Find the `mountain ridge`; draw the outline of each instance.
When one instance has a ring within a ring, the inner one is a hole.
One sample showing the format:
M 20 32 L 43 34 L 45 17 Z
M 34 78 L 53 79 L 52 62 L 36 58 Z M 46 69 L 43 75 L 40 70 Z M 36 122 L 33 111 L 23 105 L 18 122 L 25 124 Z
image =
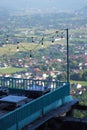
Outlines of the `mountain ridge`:
M 59 1 L 61 0 L 54 0 L 56 1 L 52 0 L 43 0 L 45 1 L 37 0 L 14 0 L 16 1 L 12 0 L 0 0 L 0 7 L 5 7 L 5 8 L 18 10 L 19 8 L 19 10 L 22 9 L 30 9 L 28 8 L 35 9 L 51 9 L 55 8 L 59 10 L 70 10 L 68 11 L 72 10 L 73 11 L 81 8 L 85 6 L 87 2 L 87 0 L 82 1 L 84 0 L 77 1 L 73 0 L 66 0 L 66 2 L 63 0 Z

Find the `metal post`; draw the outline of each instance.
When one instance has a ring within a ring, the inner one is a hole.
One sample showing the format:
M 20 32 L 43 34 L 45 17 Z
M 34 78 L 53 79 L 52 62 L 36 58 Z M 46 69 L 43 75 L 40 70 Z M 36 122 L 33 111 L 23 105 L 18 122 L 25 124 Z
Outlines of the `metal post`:
M 67 82 L 69 82 L 69 40 L 68 29 L 66 29 L 66 34 L 67 46 Z

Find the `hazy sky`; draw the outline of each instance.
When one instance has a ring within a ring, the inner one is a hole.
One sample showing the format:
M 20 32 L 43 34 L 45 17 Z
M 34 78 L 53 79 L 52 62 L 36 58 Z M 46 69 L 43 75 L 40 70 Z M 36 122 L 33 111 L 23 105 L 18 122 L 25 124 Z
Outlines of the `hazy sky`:
M 18 8 L 16 9 L 20 8 L 18 9 L 23 8 L 45 8 L 43 9 L 48 8 L 55 7 L 61 10 L 66 10 L 70 9 L 73 10 L 74 9 L 75 10 L 81 8 L 85 6 L 87 6 L 87 0 L 0 0 L 0 7 L 5 7 L 9 8 L 7 7 L 12 8 Z

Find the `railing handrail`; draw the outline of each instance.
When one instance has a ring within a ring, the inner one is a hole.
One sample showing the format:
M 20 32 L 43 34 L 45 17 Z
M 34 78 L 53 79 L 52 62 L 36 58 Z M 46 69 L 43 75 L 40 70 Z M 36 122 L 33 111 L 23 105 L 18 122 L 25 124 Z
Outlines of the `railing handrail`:
M 63 86 L 63 84 L 67 83 L 65 82 L 60 81 L 46 80 L 32 79 L 22 78 L 8 77 L 3 77 L 5 76 L 1 77 L 0 75 L 0 86 L 4 87 L 22 89 L 26 89 L 31 86 L 33 85 L 38 86 L 36 85 L 41 86 L 45 87 L 45 86 L 53 88 L 53 89 L 58 87 Z

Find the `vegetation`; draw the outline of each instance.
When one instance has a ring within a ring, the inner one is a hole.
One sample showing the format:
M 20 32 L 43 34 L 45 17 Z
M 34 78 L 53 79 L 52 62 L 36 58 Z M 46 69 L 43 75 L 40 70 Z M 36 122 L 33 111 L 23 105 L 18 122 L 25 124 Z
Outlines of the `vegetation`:
M 21 71 L 26 71 L 26 68 L 19 68 L 15 67 L 17 68 L 9 67 L 11 68 L 1 68 L 0 71 L 1 74 L 6 74 L 17 73 Z
M 74 80 L 70 80 L 70 83 L 73 84 L 78 84 L 78 83 L 82 85 L 83 86 L 87 86 L 87 81 L 82 81 Z

